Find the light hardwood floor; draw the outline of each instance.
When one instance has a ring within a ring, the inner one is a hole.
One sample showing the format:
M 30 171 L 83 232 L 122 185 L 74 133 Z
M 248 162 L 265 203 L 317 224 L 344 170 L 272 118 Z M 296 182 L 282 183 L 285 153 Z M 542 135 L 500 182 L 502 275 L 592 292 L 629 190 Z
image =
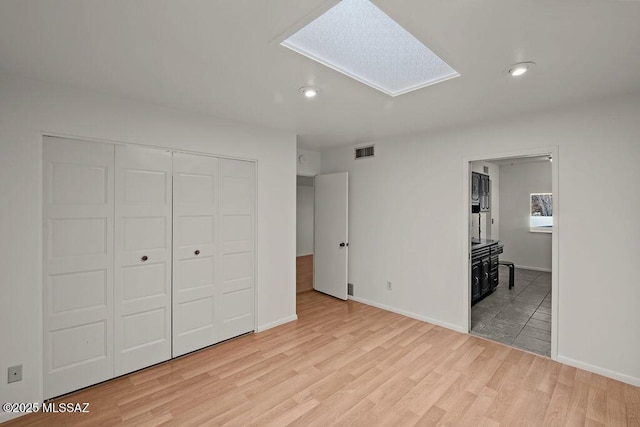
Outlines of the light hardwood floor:
M 298 321 L 257 334 L 248 335 L 142 371 L 67 396 L 57 401 L 70 402 L 90 402 L 90 414 L 30 414 L 7 425 L 149 425 L 320 426 L 478 425 L 570 425 L 607 426 L 640 425 L 640 388 L 635 387 L 480 338 L 452 331 L 358 303 L 340 301 L 316 292 L 298 294 Z
M 305 256 L 300 256 L 296 258 L 296 292 L 298 293 L 308 291 L 313 289 L 313 255 L 309 255 Z

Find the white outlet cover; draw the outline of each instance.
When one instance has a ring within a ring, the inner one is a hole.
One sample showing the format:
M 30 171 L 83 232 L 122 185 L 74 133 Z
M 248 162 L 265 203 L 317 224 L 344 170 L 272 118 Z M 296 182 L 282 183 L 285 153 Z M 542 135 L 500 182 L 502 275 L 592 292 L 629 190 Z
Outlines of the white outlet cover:
M 10 383 L 17 382 L 22 380 L 22 365 L 17 365 L 19 366 L 13 366 L 8 368 L 8 381 L 6 382 Z

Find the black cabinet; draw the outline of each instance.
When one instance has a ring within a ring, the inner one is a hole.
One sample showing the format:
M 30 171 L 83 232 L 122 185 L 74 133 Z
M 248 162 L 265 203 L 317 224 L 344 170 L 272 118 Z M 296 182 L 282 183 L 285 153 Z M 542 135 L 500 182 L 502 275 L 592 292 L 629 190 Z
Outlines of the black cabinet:
M 498 286 L 499 281 L 498 268 L 499 256 L 503 251 L 503 246 L 499 241 L 487 240 L 482 239 L 473 245 L 471 257 L 472 258 L 471 267 L 471 279 L 472 303 L 475 303 L 489 294 Z
M 480 174 L 480 212 L 486 212 L 490 211 L 490 180 L 488 175 Z
M 472 172 L 471 191 L 471 205 L 473 213 L 484 212 L 490 211 L 490 178 L 488 175 Z
M 471 278 L 472 284 L 471 288 L 472 294 L 472 300 L 474 301 L 480 298 L 482 294 L 481 289 L 481 263 L 479 260 L 472 263 L 472 270 L 471 274 L 472 280 Z
M 476 213 L 480 211 L 480 192 L 481 194 L 480 185 L 481 181 L 480 174 L 474 172 L 472 175 L 471 198 L 472 212 Z
M 498 285 L 499 277 L 498 268 L 499 258 L 499 254 L 502 253 L 503 246 L 498 244 L 497 244 L 490 247 L 490 252 L 489 263 L 490 261 L 489 276 L 490 285 L 492 292 Z
M 484 295 L 491 291 L 490 270 L 490 262 L 489 258 L 484 258 L 481 263 L 481 293 Z

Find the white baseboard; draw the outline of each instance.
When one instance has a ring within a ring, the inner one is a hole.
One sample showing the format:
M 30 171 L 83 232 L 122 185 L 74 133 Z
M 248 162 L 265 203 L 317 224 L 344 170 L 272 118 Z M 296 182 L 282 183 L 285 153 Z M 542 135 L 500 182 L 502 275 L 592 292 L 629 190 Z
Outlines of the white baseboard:
M 435 319 L 430 318 L 419 314 L 407 311 L 390 306 L 365 299 L 357 297 L 352 296 L 348 296 L 348 299 L 364 304 L 372 306 L 388 311 L 396 313 L 401 315 L 436 325 L 459 332 L 464 333 L 468 333 L 463 328 L 458 325 L 453 324 Z
M 258 326 L 256 332 L 261 332 L 290 322 L 298 319 L 297 315 L 294 314 L 294 315 L 277 320 L 276 321 L 261 325 Z
M 536 267 L 519 265 L 515 265 L 516 268 L 529 270 L 545 272 L 552 272 L 552 269 Z
M 564 356 L 558 355 L 556 360 L 561 363 L 578 368 L 623 382 L 640 388 L 640 378 L 634 377 L 614 371 L 569 358 Z

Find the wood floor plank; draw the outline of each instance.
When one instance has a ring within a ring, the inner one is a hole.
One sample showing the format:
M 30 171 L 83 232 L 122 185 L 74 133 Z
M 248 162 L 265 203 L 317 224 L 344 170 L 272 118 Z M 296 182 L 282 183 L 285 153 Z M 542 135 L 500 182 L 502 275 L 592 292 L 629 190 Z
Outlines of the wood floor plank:
M 123 377 L 59 398 L 55 402 L 90 402 L 90 413 L 43 413 L 31 414 L 8 422 L 6 426 L 113 426 L 117 425 L 168 426 L 382 426 L 445 425 L 478 426 L 542 425 L 611 426 L 640 425 L 640 388 L 561 364 L 546 358 L 351 301 L 343 302 L 316 292 L 298 293 L 298 320 L 260 333 L 247 335 Z
M 571 388 L 561 383 L 557 383 L 555 388 L 551 396 L 551 401 L 549 405 L 545 416 L 544 423 L 546 425 L 563 425 L 568 412 L 571 392 Z
M 444 425 L 459 425 L 459 421 L 466 413 L 471 405 L 477 400 L 478 396 L 475 395 L 465 390 L 461 390 L 459 395 L 457 397 L 457 404 L 446 411 L 444 416 L 440 422 Z M 437 407 L 441 407 L 438 404 Z
M 589 391 L 587 406 L 587 418 L 604 424 L 607 420 L 607 399 L 606 391 L 601 389 L 597 387 L 591 387 Z
M 625 426 L 627 423 L 626 408 L 624 404 L 620 401 L 616 399 L 610 398 L 607 395 L 606 403 L 607 407 L 606 412 L 607 418 L 605 424 L 609 426 Z
M 309 424 L 309 427 L 325 427 L 329 425 L 333 426 L 348 427 L 355 427 L 371 425 L 370 417 L 376 407 L 376 404 L 367 399 L 363 399 L 355 406 L 348 411 L 335 422 L 327 423 L 322 417 Z
M 485 387 L 477 393 L 477 398 L 465 412 L 460 420 L 459 424 L 464 426 L 479 425 L 493 404 L 497 393 L 496 391 L 487 387 Z
M 308 255 L 304 256 L 300 256 L 296 257 L 296 292 L 299 293 L 312 290 L 313 288 L 313 255 Z
M 438 424 L 442 418 L 446 415 L 446 411 L 436 406 L 432 406 L 418 421 L 415 426 L 434 426 Z
M 278 427 L 293 424 L 296 420 L 309 411 L 319 405 L 319 402 L 313 399 L 311 399 L 298 404 L 298 405 L 283 414 L 279 417 L 274 419 L 270 422 L 266 424 L 261 424 L 271 427 Z

